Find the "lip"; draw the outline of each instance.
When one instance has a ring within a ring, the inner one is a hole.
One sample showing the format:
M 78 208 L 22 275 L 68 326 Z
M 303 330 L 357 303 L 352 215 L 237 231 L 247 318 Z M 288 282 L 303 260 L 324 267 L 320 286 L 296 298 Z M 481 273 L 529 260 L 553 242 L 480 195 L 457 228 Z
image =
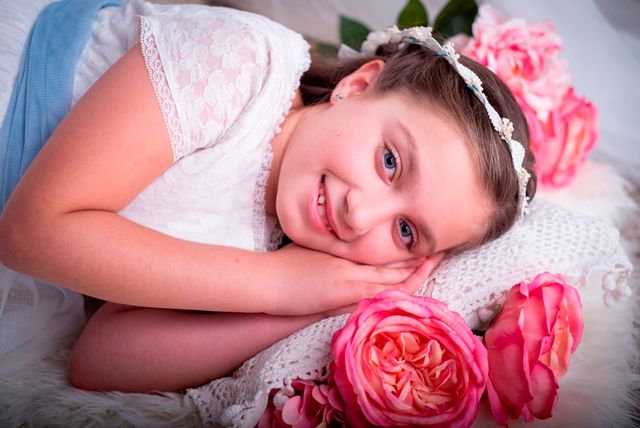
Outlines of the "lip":
M 325 215 L 330 226 L 332 230 L 331 232 L 335 237 L 339 239 L 338 230 L 334 221 L 333 216 L 332 206 L 328 191 L 327 192 L 326 179 L 325 177 Z
M 323 232 L 337 237 L 335 232 L 328 229 L 321 217 L 318 211 L 318 200 L 320 188 L 322 184 L 322 176 L 318 181 L 316 186 L 309 198 L 309 211 L 312 224 L 319 230 Z M 333 228 L 334 224 L 331 217 L 330 208 L 325 185 L 325 215 L 330 226 Z

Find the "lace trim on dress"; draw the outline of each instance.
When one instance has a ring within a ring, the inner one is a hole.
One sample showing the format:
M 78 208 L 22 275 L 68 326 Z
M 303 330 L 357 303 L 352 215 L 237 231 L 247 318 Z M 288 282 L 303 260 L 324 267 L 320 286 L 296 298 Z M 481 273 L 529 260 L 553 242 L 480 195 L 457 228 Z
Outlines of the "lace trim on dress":
M 258 177 L 254 194 L 254 220 L 253 224 L 255 247 L 257 251 L 274 251 L 281 243 L 284 235 L 278 224 L 269 237 L 268 242 L 265 242 L 267 238 L 266 222 L 265 199 L 266 187 L 268 182 L 273 154 L 271 147 L 271 141 L 281 130 L 281 126 L 285 119 L 292 105 L 299 87 L 302 74 L 310 67 L 310 57 L 306 56 L 304 60 L 300 62 L 289 98 L 282 106 L 279 119 L 267 137 L 266 149 L 260 171 Z
M 269 242 L 267 244 L 267 251 L 275 251 L 282 244 L 285 234 L 277 223 L 271 234 Z
M 264 153 L 257 179 L 254 193 L 253 216 L 254 244 L 255 251 L 269 251 L 266 247 L 266 233 L 267 235 L 266 224 L 265 196 L 273 155 L 269 139 L 265 146 Z
M 177 161 L 183 152 L 184 141 L 177 109 L 170 90 L 169 85 L 162 64 L 157 46 L 152 31 L 151 24 L 141 15 L 140 36 L 141 48 L 147 70 L 163 115 L 166 127 L 168 131 L 173 153 L 173 162 Z

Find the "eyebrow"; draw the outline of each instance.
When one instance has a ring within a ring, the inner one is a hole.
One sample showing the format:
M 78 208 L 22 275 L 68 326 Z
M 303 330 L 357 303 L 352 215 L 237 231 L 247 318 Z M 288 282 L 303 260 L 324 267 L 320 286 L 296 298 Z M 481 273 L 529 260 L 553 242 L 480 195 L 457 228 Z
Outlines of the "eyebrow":
M 421 176 L 420 166 L 416 159 L 417 145 L 414 137 L 406 126 L 402 123 L 398 121 L 398 127 L 403 135 L 404 138 L 408 145 L 408 161 L 407 159 L 410 182 L 418 182 Z M 423 236 L 422 242 L 427 242 L 427 255 L 433 255 L 437 246 L 434 236 L 429 226 L 426 222 L 419 222 L 421 223 L 418 228 L 419 233 Z

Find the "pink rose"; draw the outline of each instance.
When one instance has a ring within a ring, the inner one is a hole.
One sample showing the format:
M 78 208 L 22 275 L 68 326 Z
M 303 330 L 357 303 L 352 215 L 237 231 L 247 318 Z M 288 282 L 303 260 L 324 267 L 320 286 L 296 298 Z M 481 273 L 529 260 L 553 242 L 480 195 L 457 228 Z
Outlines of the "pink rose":
M 332 351 L 334 358 L 330 369 L 344 404 L 344 409 L 349 426 L 408 426 L 469 427 L 477 417 L 478 403 L 485 388 L 487 377 L 487 353 L 480 340 L 475 337 L 461 316 L 449 310 L 443 302 L 427 297 L 413 296 L 398 290 L 389 290 L 380 293 L 374 298 L 362 301 L 342 329 L 335 333 L 332 339 Z
M 514 94 L 518 95 L 537 112 L 547 112 L 557 106 L 569 86 L 570 78 L 566 70 L 566 64 L 557 58 L 561 48 L 561 41 L 550 22 L 536 22 L 527 24 L 524 19 L 515 18 L 505 21 L 492 6 L 485 4 L 480 7 L 478 16 L 473 25 L 473 37 L 466 45 L 462 53 L 474 59 L 494 72 L 507 84 Z
M 569 364 L 570 354 L 576 350 L 583 334 L 582 305 L 578 292 L 559 276 L 545 273 L 539 275 L 529 284 L 521 283 L 516 285 L 509 291 L 503 308 L 487 331 L 485 337 L 489 366 L 488 397 L 493 415 L 500 424 L 507 425 L 509 418 L 517 419 L 522 415 L 526 421 L 550 418 L 557 400 L 558 379 L 566 373 Z
M 536 170 L 540 184 L 549 187 L 559 187 L 569 183 L 596 143 L 598 134 L 596 126 L 597 112 L 595 106 L 585 99 L 575 95 L 565 63 L 558 58 L 561 48 L 561 41 L 549 22 L 536 22 L 527 24 L 523 19 L 510 19 L 505 21 L 492 6 L 485 4 L 480 7 L 478 16 L 473 25 L 473 37 L 468 42 L 462 52 L 492 70 L 504 81 L 514 94 L 526 117 L 530 133 L 531 147 L 536 159 Z
M 529 106 L 520 96 L 514 95 L 524 115 L 527 122 L 529 132 L 530 144 L 531 149 L 534 153 L 536 161 L 536 169 L 540 166 L 537 164 L 541 161 L 538 157 L 538 154 L 536 148 L 543 146 L 548 139 L 547 126 L 538 116 L 536 111 Z
M 594 147 L 598 138 L 597 121 L 597 109 L 592 103 L 585 99 L 576 95 L 572 87 L 564 95 L 561 102 L 557 108 L 552 110 L 544 126 L 543 135 L 536 135 L 531 133 L 531 146 L 536 158 L 536 168 L 540 182 L 545 186 L 556 187 L 568 184 L 575 175 L 577 168 L 585 162 L 588 154 Z
M 259 421 L 258 428 L 276 428 L 285 427 L 302 428 L 315 427 L 322 424 L 334 427 L 345 426 L 342 408 L 342 403 L 335 387 L 327 384 L 319 384 L 309 381 L 296 379 L 292 383 L 293 395 L 278 405 L 274 405 L 272 400 Z

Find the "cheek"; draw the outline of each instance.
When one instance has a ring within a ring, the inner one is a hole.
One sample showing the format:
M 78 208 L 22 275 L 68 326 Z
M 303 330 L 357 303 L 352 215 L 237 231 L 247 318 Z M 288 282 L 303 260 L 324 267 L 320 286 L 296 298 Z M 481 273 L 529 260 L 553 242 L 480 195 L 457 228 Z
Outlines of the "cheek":
M 386 234 L 378 233 L 370 233 L 352 242 L 345 243 L 339 256 L 346 258 L 355 262 L 372 265 L 382 265 L 407 260 L 413 258 L 409 253 L 402 251 L 396 246 L 388 232 Z

